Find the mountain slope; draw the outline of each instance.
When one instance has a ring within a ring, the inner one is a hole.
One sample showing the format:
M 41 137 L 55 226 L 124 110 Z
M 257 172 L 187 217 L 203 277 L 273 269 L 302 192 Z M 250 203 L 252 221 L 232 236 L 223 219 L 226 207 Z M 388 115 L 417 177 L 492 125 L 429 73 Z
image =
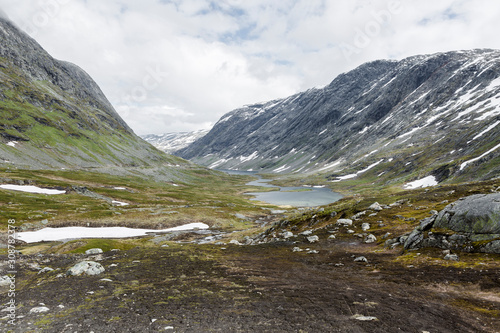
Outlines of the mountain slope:
M 472 50 L 411 57 L 400 61 L 376 61 L 365 64 L 347 73 L 339 75 L 331 84 L 321 89 L 312 89 L 287 98 L 243 107 L 224 115 L 207 135 L 186 148 L 179 151 L 178 155 L 212 167 L 246 169 L 280 172 L 331 172 L 331 180 L 340 175 L 354 177 L 370 170 L 371 174 L 384 172 L 393 177 L 414 177 L 433 173 L 440 181 L 450 177 L 469 179 L 491 178 L 499 175 L 500 113 L 500 50 Z
M 146 135 L 142 135 L 141 138 L 150 143 L 157 148 L 169 154 L 184 148 L 188 146 L 195 141 L 201 138 L 208 133 L 208 130 L 200 130 L 198 131 L 188 132 L 170 133 L 159 135 L 152 134 Z
M 119 116 L 92 78 L 76 65 L 54 59 L 34 40 L 7 20 L 0 18 L 0 140 L 0 163 L 7 167 L 12 166 L 27 168 L 73 168 L 132 167 L 144 167 L 184 163 L 181 159 L 167 156 L 138 137 Z

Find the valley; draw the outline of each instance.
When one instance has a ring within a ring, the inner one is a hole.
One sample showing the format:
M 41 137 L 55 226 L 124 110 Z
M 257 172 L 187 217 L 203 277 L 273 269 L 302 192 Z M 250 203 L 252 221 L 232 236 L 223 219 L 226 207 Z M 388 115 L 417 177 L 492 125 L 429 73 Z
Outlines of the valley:
M 6 18 L 0 17 L 0 332 L 378 332 L 499 332 L 500 322 L 500 51 L 487 49 L 457 51 L 369 62 L 339 76 L 324 88 L 315 88 L 281 99 L 244 106 L 225 114 L 210 131 L 142 136 L 155 146 L 138 137 L 119 115 L 91 77 L 76 65 L 54 59 L 34 40 Z

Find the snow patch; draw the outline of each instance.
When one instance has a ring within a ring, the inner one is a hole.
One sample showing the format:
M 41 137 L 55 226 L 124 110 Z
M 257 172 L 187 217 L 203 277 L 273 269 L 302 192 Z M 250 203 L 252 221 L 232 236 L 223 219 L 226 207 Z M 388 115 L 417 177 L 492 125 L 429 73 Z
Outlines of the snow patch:
M 381 159 L 381 160 L 372 164 L 366 168 L 357 172 L 358 173 L 337 177 L 338 178 L 332 181 L 334 182 L 338 182 L 343 180 L 355 178 L 357 176 L 371 169 L 379 164 L 385 160 L 383 159 Z
M 16 141 L 13 141 L 9 142 L 5 145 L 12 147 L 17 147 L 15 146 L 19 143 Z
M 213 169 L 214 169 L 228 161 L 227 159 L 221 159 L 211 164 L 208 168 Z
M 417 127 L 413 129 L 408 132 L 403 134 L 398 137 L 398 139 L 399 139 L 412 134 L 421 129 L 420 127 Z
M 113 205 L 122 206 L 128 206 L 129 204 L 129 203 L 117 201 L 115 200 L 113 200 L 112 203 Z
M 284 165 L 272 171 L 275 172 L 282 172 L 292 167 L 290 166 Z
M 343 161 L 341 160 L 340 160 L 327 164 L 318 170 L 319 171 L 323 171 L 334 167 L 338 165 Z
M 41 188 L 36 186 L 28 185 L 14 185 L 8 184 L 6 185 L 0 185 L 0 188 L 8 190 L 20 191 L 25 192 L 39 194 L 57 195 L 66 193 L 66 191 L 51 189 Z
M 460 170 L 462 170 L 469 164 L 481 159 L 482 158 L 486 156 L 499 148 L 500 148 L 500 144 L 497 145 L 491 149 L 484 153 L 478 157 L 467 161 L 462 163 L 460 167 Z
M 258 152 L 256 151 L 254 152 L 250 155 L 245 157 L 246 156 L 240 156 L 239 158 L 242 163 L 247 162 L 254 159 L 258 157 Z
M 472 140 L 475 140 L 480 137 L 494 128 L 499 124 L 500 124 L 500 121 L 496 121 L 496 122 L 484 130 L 480 133 L 475 136 Z
M 417 180 L 414 181 L 404 185 L 405 190 L 406 189 L 410 189 L 423 188 L 438 185 L 438 183 L 435 177 L 436 176 L 427 176 L 427 177 Z
M 189 223 L 191 224 L 182 225 L 177 227 L 160 230 L 150 229 L 141 229 L 122 227 L 104 227 L 100 228 L 80 227 L 47 228 L 29 232 L 21 232 L 17 233 L 17 238 L 28 243 L 33 243 L 43 241 L 57 241 L 69 239 L 96 238 L 123 238 L 143 236 L 147 235 L 149 233 L 161 233 L 175 231 L 181 231 L 197 229 L 209 229 L 208 225 L 204 223 Z

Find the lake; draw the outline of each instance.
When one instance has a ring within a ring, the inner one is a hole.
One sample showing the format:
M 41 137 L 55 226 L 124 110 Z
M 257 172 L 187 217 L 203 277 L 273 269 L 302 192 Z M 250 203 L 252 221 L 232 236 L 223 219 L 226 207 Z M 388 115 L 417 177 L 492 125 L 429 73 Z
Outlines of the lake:
M 341 199 L 343 195 L 332 191 L 328 188 L 324 187 L 302 186 L 303 187 L 281 187 L 269 184 L 272 180 L 260 178 L 255 172 L 248 171 L 226 170 L 219 170 L 230 174 L 243 175 L 250 175 L 259 177 L 259 179 L 247 183 L 247 185 L 258 186 L 280 189 L 279 190 L 267 192 L 251 192 L 245 193 L 256 197 L 251 200 L 261 201 L 275 205 L 286 205 L 298 207 L 314 207 L 329 204 L 337 201 Z

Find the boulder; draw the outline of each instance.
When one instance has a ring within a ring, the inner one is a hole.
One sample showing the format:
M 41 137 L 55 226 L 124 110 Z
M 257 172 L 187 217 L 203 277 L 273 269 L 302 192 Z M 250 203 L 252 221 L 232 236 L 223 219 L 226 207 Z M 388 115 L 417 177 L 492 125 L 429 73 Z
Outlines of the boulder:
M 372 210 L 379 211 L 383 210 L 383 207 L 377 202 L 375 202 L 371 205 L 370 205 L 368 209 Z
M 307 241 L 310 243 L 315 243 L 319 241 L 319 237 L 315 235 L 313 236 L 311 236 L 307 237 Z
M 424 238 L 423 233 L 419 230 L 418 226 L 416 229 L 412 231 L 408 237 L 406 239 L 404 243 L 404 248 L 405 250 L 409 249 L 418 248 Z
M 469 196 L 461 199 L 445 207 L 438 215 L 433 226 L 435 228 L 443 228 L 452 230 L 456 232 L 478 234 L 500 234 L 500 193 L 494 193 L 490 194 L 481 194 Z
M 451 249 L 470 252 L 500 253 L 500 193 L 493 193 L 491 194 L 482 194 L 469 196 L 461 199 L 447 206 L 440 212 L 432 211 L 433 215 L 420 221 L 420 225 L 415 228 L 406 238 L 400 237 L 400 243 L 404 243 L 405 250 L 426 247 L 436 247 L 444 249 Z
M 104 267 L 100 264 L 96 262 L 92 261 L 83 261 L 71 267 L 67 272 L 66 275 L 71 276 L 69 275 L 77 276 L 85 274 L 88 275 L 97 275 L 105 271 Z
M 356 258 L 355 257 L 354 262 L 363 262 L 368 263 L 368 261 L 366 257 L 362 256 Z
M 368 223 L 362 223 L 362 226 L 361 227 L 363 231 L 366 231 L 370 229 L 370 224 Z
M 373 234 L 369 234 L 365 239 L 364 242 L 367 243 L 373 243 L 377 241 L 377 239 Z
M 39 306 L 41 307 L 35 307 L 30 310 L 30 313 L 42 313 L 50 311 L 50 309 L 49 308 L 44 306 Z
M 13 281 L 10 276 L 6 275 L 4 276 L 0 276 L 0 287 L 5 286 L 10 286 Z
M 446 254 L 444 258 L 444 260 L 448 260 L 459 261 L 459 257 L 455 254 Z
M 38 273 L 39 274 L 41 274 L 49 272 L 55 270 L 49 267 L 44 267 L 44 268 L 39 270 Z
M 338 219 L 336 223 L 337 225 L 344 226 L 352 226 L 353 222 L 351 219 Z
M 90 253 L 90 255 L 103 253 L 103 250 L 99 248 L 93 248 L 88 250 L 87 251 L 86 249 L 85 254 L 89 255 Z

